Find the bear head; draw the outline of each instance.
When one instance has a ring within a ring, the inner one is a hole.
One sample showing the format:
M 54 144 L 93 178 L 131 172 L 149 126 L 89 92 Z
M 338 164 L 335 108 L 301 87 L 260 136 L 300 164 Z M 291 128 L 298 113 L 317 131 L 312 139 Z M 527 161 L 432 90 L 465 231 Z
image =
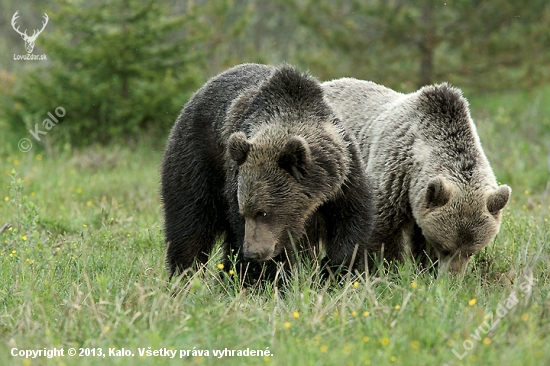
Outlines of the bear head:
M 340 192 L 349 171 L 351 159 L 346 134 L 333 112 L 323 99 L 323 93 L 318 81 L 290 66 L 277 68 L 268 80 L 243 92 L 232 104 L 229 110 L 224 133 L 227 137 L 226 156 L 231 183 L 228 192 L 233 199 L 237 198 L 239 212 L 245 220 L 244 240 L 242 254 L 246 260 L 265 261 L 292 251 L 307 243 L 306 231 L 314 212 L 323 204 L 331 200 Z
M 507 185 L 484 187 L 480 184 L 455 184 L 441 176 L 437 176 L 430 179 L 423 193 L 420 204 L 420 208 L 415 215 L 419 226 L 426 241 L 430 257 L 434 260 L 438 260 L 441 269 L 448 268 L 451 273 L 460 274 L 464 272 L 472 256 L 490 243 L 499 230 L 502 210 L 508 202 L 511 190 Z
M 285 135 L 268 125 L 265 131 L 249 140 L 243 132 L 232 133 L 228 143 L 228 152 L 231 158 L 237 165 L 237 198 L 240 214 L 245 218 L 245 234 L 242 252 L 245 259 L 250 260 L 265 261 L 294 250 L 305 237 L 308 220 L 316 209 L 338 190 L 343 180 L 342 171 L 332 175 L 323 163 L 331 159 L 336 166 L 338 159 L 332 159 L 301 135 Z

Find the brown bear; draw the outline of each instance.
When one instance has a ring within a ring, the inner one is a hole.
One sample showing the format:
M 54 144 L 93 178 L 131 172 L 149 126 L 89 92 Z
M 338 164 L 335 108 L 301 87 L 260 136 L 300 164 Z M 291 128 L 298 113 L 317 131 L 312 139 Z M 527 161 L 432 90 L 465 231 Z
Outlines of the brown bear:
M 459 90 L 446 84 L 427 86 L 414 93 L 402 94 L 372 82 L 343 78 L 322 84 L 326 100 L 347 128 L 357 139 L 368 173 L 372 178 L 376 215 L 375 226 L 368 248 L 369 252 L 381 254 L 385 260 L 401 262 L 411 255 L 425 264 L 440 262 L 454 273 L 462 273 L 473 255 L 490 243 L 499 230 L 502 210 L 508 201 L 512 189 L 505 185 L 498 185 L 480 143 L 475 126 L 470 116 L 468 103 Z
M 325 101 L 319 81 L 289 66 L 276 67 L 256 64 L 243 64 L 230 69 L 214 77 L 195 93 L 183 109 L 171 131 L 164 154 L 161 171 L 161 192 L 165 222 L 165 236 L 170 277 L 192 267 L 194 260 L 205 264 L 217 239 L 221 239 L 227 270 L 231 253 L 237 253 L 237 262 L 255 267 L 250 272 L 259 273 L 258 264 L 284 262 L 295 257 L 293 249 L 317 256 L 323 249 L 329 266 L 342 266 L 362 271 L 364 267 L 365 248 L 373 226 L 373 209 L 370 186 L 355 140 L 348 134 Z

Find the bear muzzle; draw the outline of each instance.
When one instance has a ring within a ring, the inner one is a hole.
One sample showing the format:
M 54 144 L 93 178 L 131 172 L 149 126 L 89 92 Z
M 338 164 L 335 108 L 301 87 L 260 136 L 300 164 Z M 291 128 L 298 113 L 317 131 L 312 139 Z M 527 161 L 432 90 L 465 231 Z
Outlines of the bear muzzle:
M 271 259 L 273 251 L 269 250 L 259 251 L 253 251 L 247 250 L 245 249 L 243 252 L 243 256 L 245 260 L 252 261 L 252 260 L 257 261 L 263 261 Z M 245 247 L 246 248 L 246 244 Z
M 270 226 L 253 219 L 246 219 L 245 224 L 245 233 L 243 251 L 243 256 L 245 260 L 265 261 L 270 259 L 276 255 L 276 237 L 273 233 Z
M 443 259 L 439 268 L 441 272 L 448 271 L 451 275 L 455 275 L 460 276 L 465 274 L 468 264 L 470 260 L 470 257 L 463 256 L 459 256 L 455 255 L 455 256 Z

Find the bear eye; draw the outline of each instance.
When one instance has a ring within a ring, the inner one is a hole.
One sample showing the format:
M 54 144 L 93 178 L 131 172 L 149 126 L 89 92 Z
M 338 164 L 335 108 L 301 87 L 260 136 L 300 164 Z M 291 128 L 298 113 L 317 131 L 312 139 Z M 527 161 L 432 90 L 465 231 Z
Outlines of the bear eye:
M 267 217 L 267 213 L 264 211 L 259 211 L 256 213 L 256 217 L 259 218 L 265 219 Z

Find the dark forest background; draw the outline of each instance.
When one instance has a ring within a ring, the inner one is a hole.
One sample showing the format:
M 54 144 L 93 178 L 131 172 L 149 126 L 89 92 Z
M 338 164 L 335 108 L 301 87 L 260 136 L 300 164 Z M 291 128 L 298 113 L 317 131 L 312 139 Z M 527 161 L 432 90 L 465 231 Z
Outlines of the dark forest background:
M 421 0 L 415 1 L 381 1 L 279 0 L 267 2 L 258 0 L 168 1 L 163 2 L 134 0 L 107 1 L 57 0 L 19 2 L 12 0 L 0 0 L 0 121 L 4 130 L 20 137 L 59 105 L 66 110 L 65 127 L 46 139 L 50 144 L 60 141 L 76 146 L 132 139 L 140 135 L 165 137 L 178 112 L 192 93 L 210 77 L 227 68 L 243 62 L 255 62 L 275 64 L 289 62 L 323 80 L 346 76 L 375 81 L 403 92 L 410 92 L 426 84 L 447 81 L 464 90 L 468 96 L 517 90 L 536 90 L 550 81 L 550 3 L 543 1 L 472 0 L 452 1 Z M 49 22 L 36 41 L 34 55 L 46 54 L 48 61 L 14 61 L 13 54 L 26 54 L 22 38 L 12 29 L 11 19 L 17 9 L 20 16 L 16 23 L 29 33 L 41 27 L 43 13 L 48 13 Z

